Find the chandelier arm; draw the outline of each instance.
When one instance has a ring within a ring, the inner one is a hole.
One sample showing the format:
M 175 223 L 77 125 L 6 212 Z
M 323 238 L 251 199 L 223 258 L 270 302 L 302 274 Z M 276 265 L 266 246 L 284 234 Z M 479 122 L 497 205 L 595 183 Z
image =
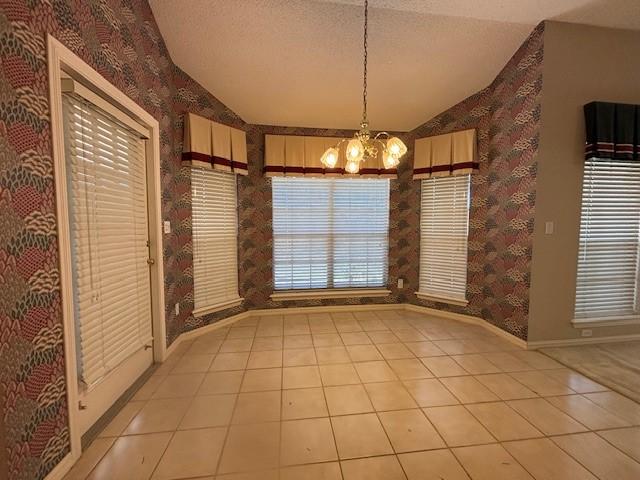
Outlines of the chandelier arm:
M 383 131 L 378 133 L 377 133 L 374 138 L 374 139 L 378 140 L 380 136 L 386 136 L 386 138 L 390 138 L 392 136 L 387 132 Z

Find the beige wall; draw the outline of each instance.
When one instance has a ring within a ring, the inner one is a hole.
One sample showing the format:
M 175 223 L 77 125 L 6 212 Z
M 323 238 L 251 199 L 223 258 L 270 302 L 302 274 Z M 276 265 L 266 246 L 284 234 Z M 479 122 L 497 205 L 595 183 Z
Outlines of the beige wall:
M 577 262 L 580 202 L 583 167 L 584 133 L 583 105 L 592 101 L 604 101 L 640 104 L 640 32 L 599 28 L 548 21 L 545 27 L 543 73 L 542 122 L 538 164 L 537 191 L 530 299 L 529 341 L 556 340 L 580 337 L 580 330 L 572 327 Z M 640 333 L 640 325 L 593 328 L 593 337 L 599 337 Z M 545 224 L 548 220 L 554 222 L 555 230 L 552 235 L 545 235 Z

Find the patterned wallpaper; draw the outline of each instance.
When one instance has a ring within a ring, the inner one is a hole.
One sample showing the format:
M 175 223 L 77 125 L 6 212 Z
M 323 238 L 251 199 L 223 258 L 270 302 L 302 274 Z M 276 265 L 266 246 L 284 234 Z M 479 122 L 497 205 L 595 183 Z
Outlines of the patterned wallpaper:
M 146 0 L 0 0 L 0 379 L 4 389 L 5 419 L 10 478 L 30 480 L 43 478 L 69 451 L 65 388 L 53 170 L 51 154 L 46 47 L 46 34 L 51 33 L 156 118 L 161 126 L 162 214 L 172 222 L 173 233 L 164 237 L 164 250 L 167 333 L 170 342 L 188 325 L 192 306 L 190 200 L 190 176 L 180 166 L 183 111 L 190 111 L 233 126 L 244 127 L 242 120 L 173 65 Z M 181 302 L 181 315 L 175 318 L 172 306 Z

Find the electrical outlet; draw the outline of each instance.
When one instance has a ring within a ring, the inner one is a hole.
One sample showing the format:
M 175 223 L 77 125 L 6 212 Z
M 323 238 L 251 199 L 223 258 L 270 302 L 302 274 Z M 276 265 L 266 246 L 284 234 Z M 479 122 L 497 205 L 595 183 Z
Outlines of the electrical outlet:
M 163 223 L 163 229 L 165 234 L 167 234 L 171 233 L 171 225 L 170 221 L 166 220 Z
M 175 315 L 179 315 L 180 311 L 180 305 L 181 304 L 177 303 L 175 305 L 174 311 L 175 309 Z
M 403 278 L 398 278 L 397 284 L 397 288 L 400 289 L 404 288 L 403 287 L 403 283 L 404 284 Z
M 581 336 L 584 337 L 591 337 L 593 333 L 594 332 L 590 329 L 582 329 L 581 332 Z

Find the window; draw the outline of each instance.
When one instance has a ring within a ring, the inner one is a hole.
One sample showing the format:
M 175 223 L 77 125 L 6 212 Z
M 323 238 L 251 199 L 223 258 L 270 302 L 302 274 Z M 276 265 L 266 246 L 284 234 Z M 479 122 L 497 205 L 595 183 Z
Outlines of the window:
M 432 297 L 466 303 L 468 222 L 470 179 L 470 175 L 461 175 L 426 179 L 421 184 L 420 257 L 419 296 Z
M 635 162 L 613 160 L 591 159 L 586 161 L 584 170 L 575 308 L 575 319 L 630 316 L 637 313 L 638 262 L 640 217 L 640 166 Z
M 273 177 L 274 286 L 276 290 L 340 288 L 351 287 L 380 287 L 386 285 L 388 261 L 389 181 L 385 179 L 353 179 L 291 178 Z
M 238 294 L 237 241 L 237 200 L 235 175 L 219 171 L 191 168 L 192 198 L 193 259 L 194 293 L 194 311 L 196 315 L 239 304 L 241 300 Z

